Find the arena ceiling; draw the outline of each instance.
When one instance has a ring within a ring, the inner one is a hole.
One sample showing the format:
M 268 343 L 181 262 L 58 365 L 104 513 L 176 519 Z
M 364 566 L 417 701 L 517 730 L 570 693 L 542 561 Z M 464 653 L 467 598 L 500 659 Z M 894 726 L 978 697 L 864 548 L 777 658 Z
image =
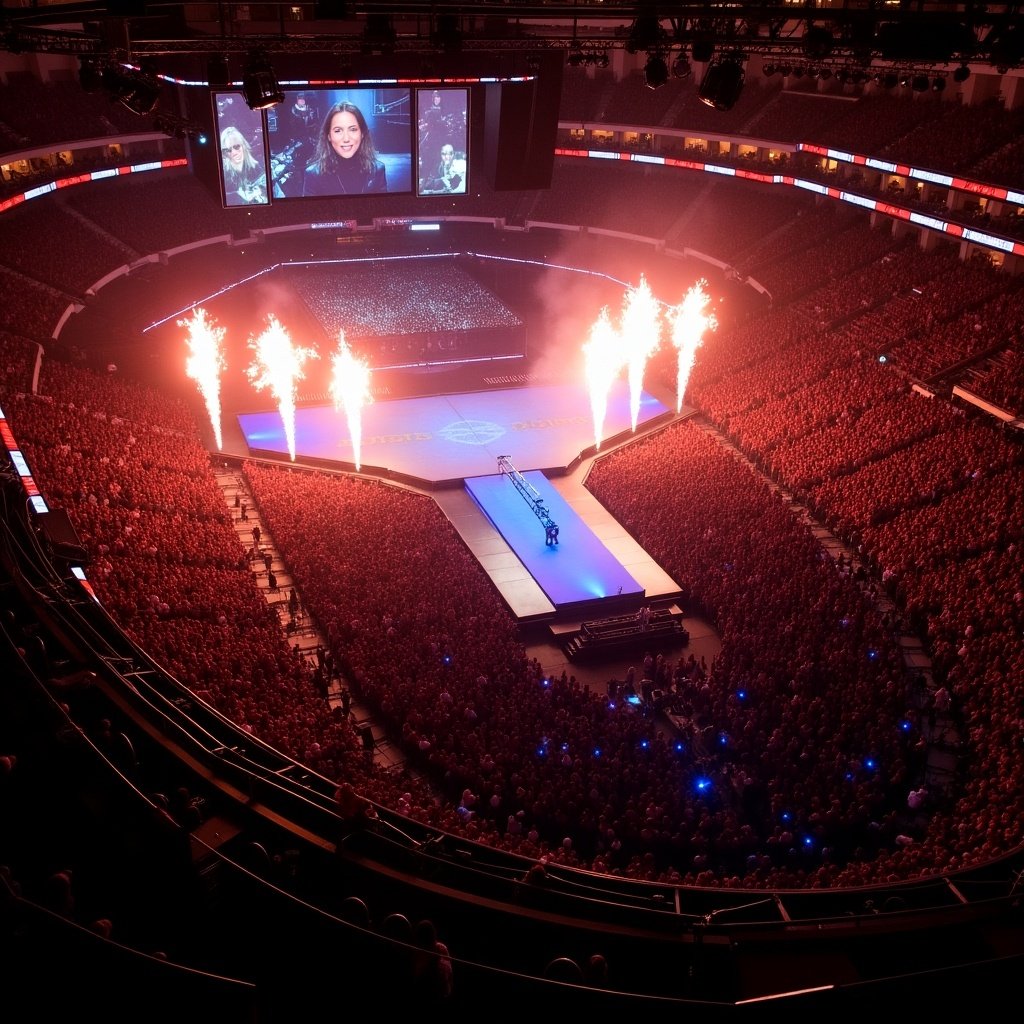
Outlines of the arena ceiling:
M 620 0 L 531 2 L 491 0 L 404 0 L 400 3 L 336 0 L 253 3 L 164 3 L 159 0 L 116 0 L 112 3 L 42 3 L 37 0 L 15 0 L 4 5 L 0 48 L 12 53 L 53 52 L 93 56 L 240 53 L 258 49 L 274 53 L 443 53 L 557 49 L 614 50 L 664 54 L 682 52 L 699 61 L 719 52 L 742 57 L 757 55 L 846 62 L 864 67 L 892 62 L 935 68 L 955 63 L 986 64 L 1004 73 L 1024 64 L 1019 4 L 952 3 L 899 0 L 820 0 L 684 3 L 624 2 Z

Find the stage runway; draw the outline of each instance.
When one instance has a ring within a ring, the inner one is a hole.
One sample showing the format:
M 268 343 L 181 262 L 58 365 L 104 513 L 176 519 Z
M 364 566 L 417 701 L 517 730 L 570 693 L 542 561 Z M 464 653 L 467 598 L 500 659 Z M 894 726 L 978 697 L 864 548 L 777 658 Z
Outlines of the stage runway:
M 523 478 L 540 496 L 552 519 L 559 527 L 558 544 L 548 545 L 544 525 L 507 475 L 494 475 L 466 479 L 466 488 L 555 607 L 563 611 L 612 597 L 641 598 L 645 591 L 541 472 L 532 471 L 522 474 Z
M 586 389 L 564 383 L 508 389 L 430 396 L 373 403 L 363 409 L 362 471 L 368 476 L 390 477 L 432 491 L 439 505 L 520 621 L 560 621 L 591 619 L 652 600 L 675 600 L 681 589 L 582 486 L 588 460 L 594 453 L 594 427 Z M 355 468 L 352 442 L 345 415 L 328 404 L 301 408 L 296 411 L 296 457 L 299 462 Z M 236 417 L 250 454 L 288 461 L 287 443 L 278 411 L 241 413 Z M 543 525 L 509 479 L 499 473 L 498 456 L 507 456 L 517 471 L 541 492 L 552 516 L 560 526 L 559 546 L 547 547 Z M 609 397 L 602 439 L 602 451 L 632 436 L 628 382 L 617 381 Z M 656 397 L 643 392 L 638 419 L 638 433 L 672 419 L 675 412 Z
M 589 397 L 584 387 L 569 385 L 544 386 L 424 397 L 372 403 L 363 408 L 361 456 L 362 469 L 372 474 L 389 473 L 434 487 L 496 472 L 498 455 L 507 455 L 518 470 L 563 470 L 594 444 L 594 429 Z M 328 404 L 297 409 L 295 427 L 296 459 L 355 465 L 354 446 L 344 413 Z M 276 410 L 238 414 L 237 418 L 251 455 L 289 456 L 282 420 Z M 602 442 L 631 431 L 628 383 L 617 381 L 609 397 Z M 647 392 L 642 393 L 637 429 L 672 413 L 669 408 Z

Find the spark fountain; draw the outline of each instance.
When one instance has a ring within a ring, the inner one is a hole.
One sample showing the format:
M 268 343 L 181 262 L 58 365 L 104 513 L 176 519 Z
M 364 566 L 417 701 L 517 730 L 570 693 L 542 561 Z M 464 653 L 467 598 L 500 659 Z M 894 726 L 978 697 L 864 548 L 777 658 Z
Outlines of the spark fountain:
M 291 461 L 295 460 L 295 410 L 297 383 L 304 377 L 304 364 L 310 359 L 318 357 L 314 350 L 295 346 L 286 330 L 274 316 L 270 314 L 266 328 L 256 339 L 250 338 L 249 346 L 256 356 L 246 372 L 250 381 L 257 390 L 270 389 L 276 399 L 283 424 Z
M 619 335 L 611 321 L 607 307 L 604 307 L 591 328 L 588 342 L 584 345 L 585 367 L 593 419 L 595 448 L 600 449 L 610 390 L 624 364 L 624 356 Z
M 226 365 L 221 345 L 226 329 L 212 325 L 205 308 L 194 308 L 192 317 L 176 321 L 178 325 L 188 330 L 188 343 L 190 354 L 186 361 L 186 374 L 196 383 L 205 403 L 214 433 L 217 450 L 222 449 L 221 405 L 220 396 L 220 375 Z
M 705 289 L 707 282 L 700 279 L 688 290 L 681 303 L 672 309 L 668 315 L 670 323 L 672 340 L 677 350 L 677 414 L 681 411 L 684 396 L 697 351 L 703 341 L 705 330 L 714 330 L 718 325 L 714 315 L 705 312 L 710 297 Z
M 333 368 L 330 390 L 336 412 L 344 407 L 353 448 L 354 460 L 357 471 L 361 470 L 361 432 L 362 424 L 361 413 L 364 406 L 372 401 L 369 385 L 370 373 L 368 365 L 353 354 L 346 341 L 343 329 L 338 336 L 338 348 L 333 358 Z
M 639 284 L 627 293 L 620 323 L 620 336 L 624 346 L 630 393 L 631 426 L 635 433 L 638 421 L 644 373 L 648 359 L 656 350 L 660 342 L 660 304 L 651 291 L 645 277 L 641 276 Z

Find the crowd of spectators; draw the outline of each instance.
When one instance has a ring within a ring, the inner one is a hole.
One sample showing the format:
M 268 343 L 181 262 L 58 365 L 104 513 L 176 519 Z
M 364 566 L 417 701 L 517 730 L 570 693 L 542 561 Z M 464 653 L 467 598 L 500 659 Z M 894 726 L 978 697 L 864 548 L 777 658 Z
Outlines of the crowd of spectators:
M 665 233 L 666 242 L 678 249 L 690 248 L 725 261 L 734 261 L 761 240 L 790 222 L 806 204 L 802 197 L 792 197 L 771 186 L 725 179 L 708 183 L 697 177 L 703 187 L 676 224 L 661 228 Z
M 834 286 L 848 274 L 886 256 L 897 246 L 887 225 L 878 230 L 865 223 L 862 218 L 845 210 L 829 207 L 832 222 L 823 233 L 822 225 L 830 219 L 827 215 L 809 220 L 805 232 L 793 231 L 793 239 L 803 234 L 809 243 L 806 247 L 780 248 L 773 259 L 762 264 L 752 275 L 769 290 L 775 302 L 782 303 L 830 284 Z
M 256 590 L 188 410 L 154 393 L 46 360 L 39 395 L 12 388 L 3 407 L 45 492 L 67 509 L 94 559 L 89 573 L 97 592 L 128 632 L 194 692 L 269 742 L 332 778 L 355 778 L 377 800 L 435 826 L 526 854 L 644 878 L 730 886 L 830 886 L 903 879 L 984 861 L 1020 843 L 1022 731 L 1017 681 L 1024 676 L 1020 449 L 979 422 L 907 393 L 907 380 L 872 356 L 884 345 L 909 366 L 928 367 L 931 335 L 944 345 L 942 360 L 977 351 L 953 344 L 973 306 L 988 301 L 1019 318 L 1018 291 L 988 266 L 926 258 L 825 208 L 776 234 L 749 263 L 773 282 L 781 309 L 710 339 L 699 354 L 691 398 L 849 541 L 879 576 L 875 585 L 827 557 L 778 495 L 693 425 L 679 425 L 600 462 L 590 476 L 591 489 L 709 614 L 722 634 L 722 653 L 705 675 L 682 673 L 673 681 L 695 727 L 714 739 L 701 760 L 661 739 L 647 719 L 565 676 L 550 678 L 524 653 L 513 619 L 430 498 L 360 480 L 247 466 L 248 481 L 312 612 L 357 691 L 394 730 L 413 765 L 436 787 L 367 770 L 348 721 L 328 708 Z M 882 586 L 925 634 L 965 729 L 962 787 L 926 817 L 907 815 L 907 791 L 919 788 L 923 754 L 895 620 L 875 607 Z M 54 287 L 77 290 L 122 251 L 53 205 L 12 213 L 28 241 L 8 265 Z M 18 294 L 44 323 L 53 293 L 42 286 Z M 594 205 L 606 178 L 581 196 L 601 224 L 630 218 Z M 17 380 L 24 380 L 17 335 L 3 349 Z M 888 301 L 877 302 L 884 259 L 894 280 Z M 840 331 L 820 338 L 820 324 L 846 319 Z M 963 125 L 964 153 L 980 149 Z M 676 200 L 661 227 L 689 206 Z M 1001 137 L 985 117 L 986 140 Z M 984 344 L 1000 342 L 996 322 Z
M 956 318 L 930 325 L 927 329 L 908 339 L 896 349 L 898 359 L 909 371 L 920 377 L 931 377 L 966 359 L 977 357 L 981 353 L 1005 345 L 1008 330 L 1024 321 L 1024 292 L 1019 278 L 1005 278 L 1000 283 L 1002 288 L 998 293 L 989 295 Z
M 522 326 L 518 316 L 451 259 L 417 260 L 409 264 L 395 261 L 328 267 L 305 266 L 288 274 L 291 282 L 328 337 L 336 337 L 342 328 L 350 339 L 367 337 Z
M 594 489 L 679 576 L 696 582 L 693 598 L 717 613 L 726 647 L 708 675 L 680 675 L 677 686 L 697 730 L 715 735 L 711 756 L 701 761 L 666 742 L 643 716 L 570 678 L 549 678 L 524 653 L 513 622 L 475 561 L 429 498 L 370 482 L 249 465 L 245 472 L 258 504 L 302 585 L 306 604 L 326 634 L 360 695 L 400 736 L 407 758 L 445 792 L 445 803 L 429 808 L 405 800 L 403 811 L 437 826 L 524 853 L 636 876 L 730 885 L 829 883 L 847 871 L 858 880 L 874 869 L 844 863 L 891 845 L 907 826 L 898 811 L 918 765 L 898 725 L 910 696 L 892 627 L 877 616 L 851 576 L 823 557 L 809 534 L 756 478 L 700 433 L 687 426 L 598 468 Z M 629 513 L 651 509 L 650 494 L 658 492 L 653 530 L 692 530 L 662 550 Z M 827 687 L 858 694 L 865 707 L 846 717 Z M 783 589 L 768 567 L 776 557 L 794 568 Z M 706 513 L 684 520 L 674 503 Z M 873 756 L 888 766 L 883 773 L 866 766 Z M 664 474 L 665 464 L 687 472 Z M 856 792 L 856 812 L 846 803 Z
M 845 113 L 848 105 L 856 105 L 856 101 L 840 96 L 788 89 L 779 89 L 773 101 L 765 106 L 747 126 L 746 134 L 759 139 L 791 143 L 813 141 L 821 137 L 834 138 L 829 130 L 834 122 Z
M 108 234 L 82 221 L 55 203 L 35 200 L 3 214 L 5 230 L 17 235 L 19 244 L 6 246 L 0 258 L 6 267 L 16 270 L 40 283 L 75 294 L 81 294 L 106 271 L 131 261 L 138 256 L 129 247 Z
M 1007 111 L 1002 98 L 969 105 L 954 102 L 943 104 L 941 116 L 930 123 L 920 124 L 882 148 L 877 155 L 916 167 L 937 168 L 964 173 L 976 166 L 982 159 L 1020 136 L 1024 121 L 1021 110 Z
M 1024 361 L 1017 340 L 1013 337 L 1013 345 L 996 353 L 985 366 L 974 369 L 958 381 L 963 388 L 988 400 L 1019 418 L 1024 417 Z
M 348 720 L 333 711 L 316 691 L 307 661 L 286 642 L 278 619 L 257 588 L 188 406 L 140 386 L 46 359 L 37 395 L 16 394 L 3 407 L 32 471 L 54 507 L 65 508 L 90 556 L 89 577 L 101 602 L 134 640 L 193 692 L 266 741 L 333 779 L 361 769 L 360 744 Z
M 902 369 L 923 375 L 1010 342 L 1021 314 L 1017 281 L 979 260 L 958 261 L 943 253 L 926 256 L 908 248 L 889 262 L 902 290 L 849 319 L 814 350 L 812 333 L 793 341 L 814 295 L 751 324 L 709 336 L 699 353 L 688 396 L 780 482 L 808 502 L 813 511 L 863 556 L 912 624 L 927 638 L 937 673 L 963 718 L 971 765 L 951 817 L 934 817 L 927 842 L 954 866 L 1019 845 L 1020 798 L 990 780 L 1018 777 L 1021 770 L 1019 696 L 1013 684 L 1024 665 L 1020 544 L 1024 531 L 1020 510 L 1024 494 L 1020 443 L 985 417 L 971 417 L 945 400 L 913 394 Z M 871 272 L 842 279 L 851 292 L 845 306 L 874 299 Z M 1012 361 L 989 364 L 988 390 L 1014 391 Z M 877 361 L 877 353 L 891 353 L 898 370 Z M 911 260 L 910 277 L 901 268 L 902 260 Z
M 678 171 L 668 174 L 645 165 L 630 163 L 618 169 L 615 188 L 609 188 L 607 170 L 602 163 L 573 158 L 556 161 L 552 177 L 552 188 L 539 195 L 529 214 L 530 220 L 536 222 L 594 226 L 644 237 L 662 238 L 671 231 L 673 224 L 693 207 L 707 183 L 698 176 Z
M 73 300 L 71 295 L 18 273 L 0 266 L 0 287 L 3 291 L 4 301 L 0 305 L 0 327 L 14 334 L 38 340 L 42 340 L 50 337 L 61 315 Z
M 67 201 L 72 208 L 123 242 L 134 252 L 144 255 L 169 250 L 209 237 L 231 235 L 233 221 L 196 177 L 186 169 L 128 176 L 127 180 L 101 181 L 84 188 L 68 190 Z
M 0 329 L 0 399 L 5 401 L 8 395 L 31 390 L 34 370 L 40 350 L 40 344 L 18 335 Z
M 972 176 L 976 175 L 979 180 L 1006 185 L 1016 189 L 1020 184 L 1020 168 L 1024 162 L 1024 138 L 1019 133 L 1016 138 L 1006 141 L 999 149 L 978 161 L 972 169 Z
M 863 155 L 875 155 L 886 145 L 902 137 L 919 125 L 930 124 L 941 118 L 945 109 L 943 101 L 931 94 L 910 94 L 904 89 L 892 91 L 874 89 L 859 96 L 856 102 L 845 105 L 836 111 L 828 125 L 810 132 L 807 137 L 798 141 L 807 141 Z
M 828 237 L 828 218 L 807 220 L 806 227 L 817 230 L 801 235 L 802 248 L 786 263 L 795 268 L 801 259 L 810 266 L 809 280 L 826 280 L 823 286 L 767 315 L 708 336 L 690 379 L 688 396 L 737 439 L 761 456 L 820 430 L 854 422 L 864 410 L 888 394 L 907 387 L 903 373 L 925 378 L 967 358 L 978 358 L 1005 343 L 1014 323 L 1019 322 L 1020 290 L 1015 278 L 997 272 L 984 260 L 959 260 L 950 246 L 927 252 L 889 240 L 885 256 L 842 278 L 842 289 L 829 280 L 831 260 L 826 242 L 813 243 L 814 236 Z M 864 227 L 849 232 L 849 250 L 867 255 L 875 249 L 857 241 Z M 886 243 L 886 232 L 861 236 L 870 242 Z M 894 364 L 903 374 L 891 374 Z

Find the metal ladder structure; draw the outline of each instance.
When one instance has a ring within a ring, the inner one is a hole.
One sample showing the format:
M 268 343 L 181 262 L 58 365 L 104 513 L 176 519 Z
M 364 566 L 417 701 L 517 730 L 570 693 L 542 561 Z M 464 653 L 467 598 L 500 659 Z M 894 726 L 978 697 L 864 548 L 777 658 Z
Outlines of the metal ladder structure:
M 499 469 L 502 475 L 507 475 L 514 486 L 544 526 L 548 543 L 557 543 L 558 527 L 552 518 L 539 493 L 522 475 L 513 465 L 509 456 L 500 454 L 497 458 Z

